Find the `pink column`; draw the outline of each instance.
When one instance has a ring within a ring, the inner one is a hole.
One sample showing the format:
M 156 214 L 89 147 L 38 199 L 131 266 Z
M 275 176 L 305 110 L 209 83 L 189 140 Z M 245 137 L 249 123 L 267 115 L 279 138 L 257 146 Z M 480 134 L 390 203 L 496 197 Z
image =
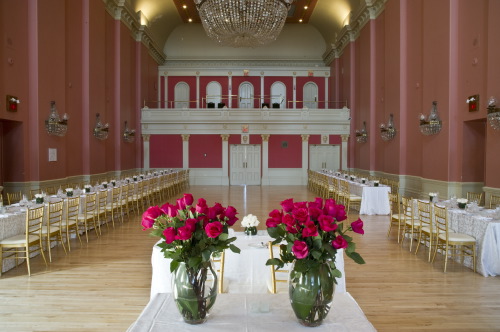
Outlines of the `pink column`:
M 378 139 L 378 128 L 376 116 L 377 114 L 376 100 L 377 74 L 377 64 L 376 62 L 377 58 L 376 23 L 376 19 L 371 19 L 370 22 L 370 122 L 368 131 L 370 136 L 369 137 L 370 150 L 369 163 L 370 170 L 376 170 L 376 160 L 377 154 L 376 147 L 376 143 Z
M 40 123 L 39 116 L 39 75 L 38 52 L 39 48 L 38 41 L 38 0 L 29 0 L 28 5 L 28 57 L 29 79 L 28 84 L 30 93 L 28 99 L 28 110 L 29 114 L 28 123 L 29 160 L 28 177 L 23 180 L 27 181 L 35 181 L 39 180 L 40 173 L 39 170 L 39 134 Z
M 135 110 L 135 120 L 136 138 L 135 140 L 136 158 L 135 162 L 136 168 L 142 168 L 143 156 L 142 146 L 141 123 L 141 99 L 142 95 L 141 82 L 142 75 L 141 58 L 141 54 L 142 44 L 140 39 L 135 43 L 136 47 L 135 51 L 136 53 L 136 61 L 135 65 L 136 73 L 135 87 L 136 91 Z
M 112 136 L 112 140 L 114 140 L 114 147 L 115 145 L 114 154 L 115 155 L 114 162 L 114 170 L 116 171 L 121 170 L 121 132 L 122 128 L 121 119 L 121 104 L 120 97 L 121 89 L 120 76 L 121 60 L 120 56 L 121 54 L 121 35 L 120 31 L 121 27 L 121 20 L 114 20 L 115 27 L 114 40 L 114 89 L 113 93 L 114 95 L 114 103 L 113 116 L 114 122 L 111 129 Z
M 351 111 L 351 124 L 355 124 L 356 114 L 356 68 L 355 64 L 356 56 L 356 41 L 351 41 L 350 46 L 350 103 L 349 107 Z M 350 142 L 349 153 L 348 168 L 355 167 L 355 152 L 356 144 L 355 129 L 353 125 L 351 125 L 350 132 Z
M 400 111 L 399 115 L 400 121 L 399 125 L 396 125 L 396 128 L 399 128 L 397 135 L 399 136 L 400 146 L 399 155 L 399 174 L 407 174 L 407 148 L 403 148 L 408 146 L 407 138 L 408 132 L 409 131 L 405 130 L 408 119 L 407 112 L 408 114 L 408 55 L 407 48 L 408 26 L 408 0 L 400 0 L 400 76 Z
M 337 56 L 334 61 L 335 75 L 335 94 L 334 98 L 331 99 L 334 101 L 341 101 L 339 100 L 340 96 L 340 60 Z M 336 108 L 340 108 L 340 105 L 336 106 L 334 105 L 331 107 Z
M 461 151 L 459 136 L 460 129 L 458 125 L 462 123 L 456 120 L 452 121 L 452 119 L 458 119 L 459 102 L 461 99 L 458 92 L 459 78 L 459 30 L 459 5 L 457 1 L 450 1 L 450 27 L 449 68 L 449 104 L 448 121 L 444 123 L 444 125 L 448 124 L 449 128 L 449 133 L 448 142 L 449 146 L 448 150 L 448 181 L 461 181 L 461 160 L 462 154 L 456 152 Z
M 83 50 L 82 59 L 82 104 L 81 125 L 84 130 L 82 130 L 82 138 L 81 142 L 82 146 L 82 156 L 83 162 L 82 169 L 84 175 L 90 175 L 90 130 L 86 130 L 90 127 L 89 115 L 90 111 L 90 40 L 89 23 L 90 17 L 89 0 L 82 0 L 82 20 L 83 24 L 82 29 L 82 52 Z

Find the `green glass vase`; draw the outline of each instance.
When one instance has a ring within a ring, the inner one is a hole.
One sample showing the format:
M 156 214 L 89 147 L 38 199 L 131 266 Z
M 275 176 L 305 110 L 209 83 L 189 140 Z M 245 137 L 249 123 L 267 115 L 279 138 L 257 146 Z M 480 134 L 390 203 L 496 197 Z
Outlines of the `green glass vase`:
M 244 233 L 247 235 L 252 236 L 257 235 L 257 227 L 245 227 Z

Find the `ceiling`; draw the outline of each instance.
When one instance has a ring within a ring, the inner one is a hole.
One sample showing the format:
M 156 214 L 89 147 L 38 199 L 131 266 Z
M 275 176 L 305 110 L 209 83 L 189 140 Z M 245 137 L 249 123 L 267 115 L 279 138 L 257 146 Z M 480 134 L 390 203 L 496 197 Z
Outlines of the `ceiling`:
M 286 24 L 306 24 L 314 26 L 320 33 L 323 37 L 326 45 L 330 45 L 336 41 L 337 34 L 339 33 L 343 26 L 349 23 L 349 18 L 373 0 L 296 0 L 289 14 Z M 163 48 L 169 36 L 176 27 L 185 24 L 201 24 L 195 8 L 193 0 L 126 0 L 136 12 L 140 10 L 147 20 L 149 28 L 151 32 L 151 36 L 160 48 Z M 193 22 L 188 22 L 190 17 Z M 308 9 L 303 8 L 308 5 Z M 300 18 L 303 22 L 299 23 Z M 182 7 L 186 4 L 186 8 Z

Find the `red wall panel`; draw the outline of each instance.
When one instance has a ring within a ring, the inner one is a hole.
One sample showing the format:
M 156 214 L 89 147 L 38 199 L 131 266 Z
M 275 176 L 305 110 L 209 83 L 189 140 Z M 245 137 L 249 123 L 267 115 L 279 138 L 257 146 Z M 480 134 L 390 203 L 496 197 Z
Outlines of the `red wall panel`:
M 222 168 L 222 140 L 220 135 L 191 135 L 189 141 L 189 168 Z
M 268 164 L 269 168 L 302 168 L 302 139 L 300 135 L 271 135 L 269 141 L 269 155 Z M 282 146 L 286 142 L 286 147 Z
M 181 135 L 150 135 L 150 168 L 183 168 L 183 163 L 182 159 L 183 155 L 182 146 L 182 139 Z

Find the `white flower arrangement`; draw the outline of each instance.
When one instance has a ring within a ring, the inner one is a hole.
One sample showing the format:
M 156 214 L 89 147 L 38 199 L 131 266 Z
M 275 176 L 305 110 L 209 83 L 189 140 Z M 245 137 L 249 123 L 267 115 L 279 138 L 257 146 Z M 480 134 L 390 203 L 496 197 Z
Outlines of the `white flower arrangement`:
M 361 178 L 361 182 L 364 183 L 366 183 L 367 179 L 365 178 Z
M 249 214 L 243 218 L 241 222 L 241 225 L 244 227 L 256 227 L 259 225 L 259 221 L 256 216 L 252 215 L 253 214 Z
M 436 197 L 438 194 L 435 192 L 429 192 L 429 196 L 432 197 Z
M 65 191 L 68 192 L 73 192 L 73 188 L 66 188 Z
M 92 186 L 88 184 L 86 184 L 85 186 L 84 184 L 84 189 L 88 189 L 92 188 Z
M 374 180 L 373 183 L 379 184 L 381 182 L 378 180 Z
M 457 198 L 457 203 L 463 204 L 467 204 L 468 200 L 465 198 L 459 198 L 458 200 Z
M 469 103 L 475 101 L 475 98 L 473 97 L 469 98 L 466 100 L 466 103 Z
M 108 183 L 109 182 L 106 181 L 102 182 L 102 185 L 107 185 Z

